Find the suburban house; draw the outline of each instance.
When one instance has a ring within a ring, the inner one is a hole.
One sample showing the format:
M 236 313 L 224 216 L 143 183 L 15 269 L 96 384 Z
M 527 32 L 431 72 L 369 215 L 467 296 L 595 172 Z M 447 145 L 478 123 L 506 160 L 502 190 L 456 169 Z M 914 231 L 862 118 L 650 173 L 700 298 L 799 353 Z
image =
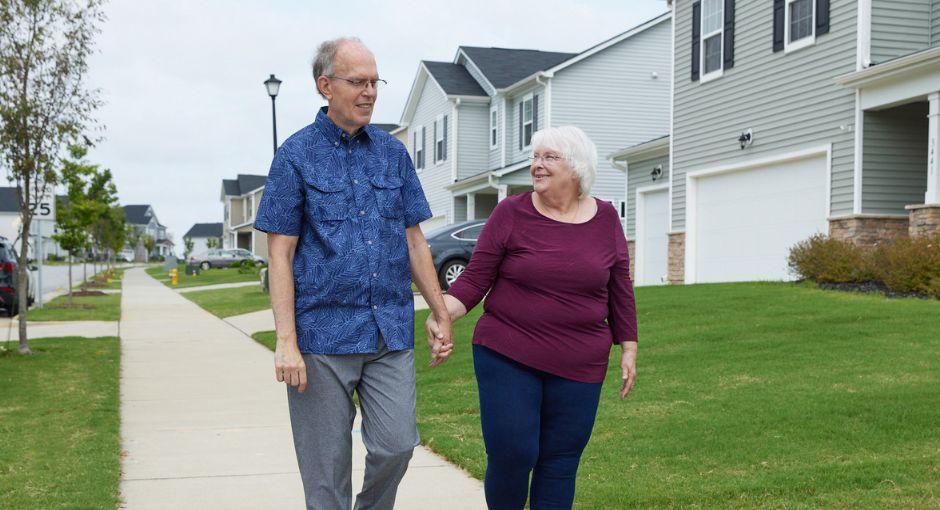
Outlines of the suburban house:
M 402 116 L 401 125 L 407 128 L 408 146 L 434 216 L 422 225 L 427 230 L 461 221 L 488 217 L 500 199 L 532 188 L 528 160 L 533 132 L 547 126 L 578 125 L 597 145 L 600 156 L 668 133 L 671 86 L 671 13 L 666 13 L 577 54 L 533 50 L 460 46 L 452 62 L 421 61 Z M 625 177 L 610 161 L 600 158 L 593 195 L 613 202 L 625 216 L 623 194 Z
M 611 153 L 609 159 L 626 169 L 627 231 L 633 235 L 638 284 L 789 279 L 786 259 L 791 246 L 818 232 L 868 247 L 884 239 L 940 233 L 940 160 L 934 156 L 940 115 L 940 0 L 778 0 L 763 2 L 724 0 L 673 0 L 673 89 L 671 131 Z
M 148 204 L 142 204 L 140 205 L 127 205 L 123 206 L 126 219 L 126 224 L 135 235 L 150 235 L 155 241 L 155 245 L 153 251 L 148 254 L 146 258 L 158 257 L 165 257 L 174 254 L 174 243 L 167 233 L 166 227 L 159 222 L 152 207 Z M 137 250 L 137 247 L 129 246 L 129 248 Z M 138 260 L 143 257 L 135 256 Z
M 249 250 L 256 255 L 267 258 L 267 238 L 265 233 L 253 229 L 253 223 L 267 177 L 266 175 L 238 174 L 236 179 L 223 179 L 220 199 L 224 206 L 222 239 L 223 243 L 222 247 L 226 249 L 240 248 Z
M 195 223 L 187 232 L 184 236 L 184 239 L 190 239 L 194 245 L 190 254 L 198 254 L 207 251 L 209 248 L 208 243 L 210 239 L 215 239 L 215 245 L 218 249 L 222 246 L 223 232 L 223 223 Z
M 14 247 L 18 251 L 20 246 L 18 241 L 20 237 L 22 225 L 19 207 L 19 198 L 18 187 L 0 187 L 0 236 L 5 237 Z M 68 255 L 51 236 L 55 233 L 54 221 L 45 221 L 41 230 L 43 241 L 43 253 L 47 258 L 51 255 L 61 257 Z M 35 237 L 39 231 L 37 220 L 32 221 L 29 245 L 31 251 L 35 241 Z M 64 200 L 66 196 L 57 196 L 58 201 Z M 33 259 L 35 256 L 32 252 L 28 256 Z

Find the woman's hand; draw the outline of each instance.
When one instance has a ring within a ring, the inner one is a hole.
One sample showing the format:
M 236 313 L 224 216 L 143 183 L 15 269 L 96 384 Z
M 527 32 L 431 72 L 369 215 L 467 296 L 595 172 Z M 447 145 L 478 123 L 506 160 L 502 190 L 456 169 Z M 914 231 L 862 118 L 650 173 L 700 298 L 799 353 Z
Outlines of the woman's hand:
M 432 313 L 428 317 L 425 325 L 432 358 L 429 364 L 430 368 L 436 366 L 446 361 L 453 350 L 452 329 L 449 318 L 445 317 L 442 321 Z
M 629 395 L 636 381 L 636 368 L 637 342 L 626 341 L 621 343 L 622 349 L 622 354 L 620 363 L 622 372 L 622 387 L 620 393 L 620 399 L 623 400 Z

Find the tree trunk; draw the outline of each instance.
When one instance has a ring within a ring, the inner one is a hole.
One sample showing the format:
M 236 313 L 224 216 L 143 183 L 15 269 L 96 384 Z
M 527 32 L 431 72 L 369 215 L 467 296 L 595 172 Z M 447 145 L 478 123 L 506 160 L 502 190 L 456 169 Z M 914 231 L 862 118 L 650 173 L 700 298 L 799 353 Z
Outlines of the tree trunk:
M 72 294 L 73 290 L 72 281 L 73 280 L 72 275 L 72 256 L 70 252 L 68 255 L 68 283 L 69 287 L 68 302 L 69 306 L 71 307 L 73 303 L 73 298 Z
M 28 245 L 30 230 L 31 218 L 27 217 L 22 226 L 21 245 L 17 270 L 16 283 L 16 302 L 19 309 L 18 320 L 19 352 L 22 354 L 32 354 L 28 344 L 27 328 L 28 288 L 27 290 L 29 280 L 28 273 L 29 269 L 28 260 Z

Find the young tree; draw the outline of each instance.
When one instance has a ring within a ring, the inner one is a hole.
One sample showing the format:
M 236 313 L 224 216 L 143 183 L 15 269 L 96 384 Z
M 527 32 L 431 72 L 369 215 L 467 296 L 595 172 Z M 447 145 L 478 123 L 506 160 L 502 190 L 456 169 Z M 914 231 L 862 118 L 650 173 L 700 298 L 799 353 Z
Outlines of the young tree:
M 108 252 L 108 256 L 109 270 L 112 266 L 113 256 L 122 250 L 127 240 L 126 216 L 123 208 L 118 205 L 114 205 L 109 210 L 104 222 L 104 228 L 102 232 L 102 241 L 103 245 Z
M 143 244 L 146 250 L 149 258 L 152 253 L 156 245 L 156 241 L 155 241 L 154 237 L 148 234 L 142 235 Z
M 55 182 L 57 169 L 63 147 L 86 138 L 83 134 L 94 122 L 92 114 L 100 104 L 97 91 L 85 89 L 88 56 L 93 51 L 93 38 L 99 32 L 98 25 L 103 19 L 102 0 L 1 0 L 0 5 L 0 165 L 7 170 L 9 179 L 18 188 L 22 230 L 19 254 L 18 282 L 28 282 L 28 239 L 38 201 Z M 27 308 L 27 285 L 18 285 L 19 319 L 19 351 L 30 355 L 26 328 Z
M 212 249 L 219 247 L 219 242 L 217 238 L 211 237 L 209 239 L 208 237 L 206 244 L 207 244 L 207 248 Z
M 189 260 L 188 259 L 194 248 L 194 242 L 190 237 L 186 236 L 187 237 L 183 237 L 184 245 L 183 259 Z

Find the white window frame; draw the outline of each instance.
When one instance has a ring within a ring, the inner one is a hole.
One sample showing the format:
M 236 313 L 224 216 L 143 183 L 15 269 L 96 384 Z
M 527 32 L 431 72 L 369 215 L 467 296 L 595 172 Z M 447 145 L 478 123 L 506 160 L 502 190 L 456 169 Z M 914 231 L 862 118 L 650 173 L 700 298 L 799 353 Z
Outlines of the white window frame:
M 499 140 L 498 135 L 498 119 L 499 121 L 498 109 L 496 106 L 492 106 L 490 110 L 490 128 L 489 133 L 490 143 L 489 145 L 490 149 L 494 149 L 498 148 L 498 144 Z
M 724 66 L 723 62 L 724 52 L 724 2 L 720 0 L 718 2 L 721 12 L 721 23 L 719 23 L 719 29 L 708 33 L 704 32 L 704 24 L 706 17 L 705 7 L 706 3 L 704 0 L 701 4 L 701 11 L 699 32 L 700 32 L 699 50 L 700 74 L 700 82 L 703 83 L 723 76 Z M 719 35 L 720 50 L 719 69 L 710 72 L 706 72 L 706 61 L 705 56 L 706 46 L 705 41 L 715 35 Z
M 442 155 L 444 151 L 443 147 L 445 143 L 443 128 L 444 122 L 443 123 L 444 115 L 440 113 L 435 120 L 435 138 L 434 142 L 435 146 L 435 164 L 440 163 L 446 160 Z
M 534 93 L 529 93 L 522 98 L 522 111 L 521 113 L 522 117 L 521 131 L 520 135 L 523 140 L 523 152 L 527 149 L 531 148 L 531 141 L 534 136 L 534 118 L 535 114 L 534 101 Z M 531 118 L 527 123 L 524 118 L 525 112 L 525 105 L 528 101 L 530 105 Z M 527 125 L 532 125 L 532 134 L 526 145 L 525 136 L 525 129 Z
M 811 5 L 810 9 L 812 14 L 811 21 L 811 34 L 808 36 L 791 43 L 790 38 L 791 14 L 791 5 L 797 0 L 786 0 L 785 4 L 784 35 L 784 52 L 786 53 L 810 46 L 814 45 L 816 36 L 815 32 L 816 26 L 816 2 L 813 0 L 809 0 Z
M 421 173 L 426 165 L 420 163 L 424 157 L 425 152 L 425 142 L 423 134 L 423 126 L 418 124 L 415 128 L 413 140 L 416 140 L 413 152 L 414 165 L 416 169 L 416 173 Z

